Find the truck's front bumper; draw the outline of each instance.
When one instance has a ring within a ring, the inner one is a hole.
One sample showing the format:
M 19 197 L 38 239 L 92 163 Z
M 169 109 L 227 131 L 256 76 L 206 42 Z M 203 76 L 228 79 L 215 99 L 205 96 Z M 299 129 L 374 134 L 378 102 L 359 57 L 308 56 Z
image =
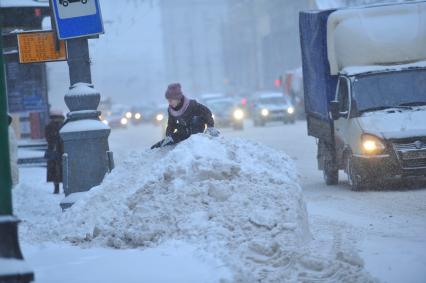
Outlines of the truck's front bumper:
M 384 155 L 373 156 L 361 155 L 353 155 L 353 159 L 354 165 L 359 171 L 362 175 L 367 176 L 382 177 L 407 176 L 426 176 L 426 167 L 422 167 L 404 168 L 403 167 L 400 161 L 396 156 L 386 154 Z

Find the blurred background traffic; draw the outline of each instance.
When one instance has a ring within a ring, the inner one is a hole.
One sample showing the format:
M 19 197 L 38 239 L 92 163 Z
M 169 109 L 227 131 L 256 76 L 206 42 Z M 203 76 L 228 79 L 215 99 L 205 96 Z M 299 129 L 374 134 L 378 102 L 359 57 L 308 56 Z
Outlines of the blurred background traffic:
M 100 108 L 102 112 L 101 120 L 114 129 L 125 129 L 132 125 L 137 126 L 148 122 L 163 128 L 167 118 L 167 106 L 163 97 L 168 83 L 180 82 L 186 95 L 205 104 L 212 109 L 218 127 L 226 127 L 236 130 L 243 130 L 246 122 L 260 127 L 272 122 L 292 123 L 299 119 L 304 119 L 303 82 L 299 41 L 298 16 L 299 11 L 313 9 L 323 9 L 383 2 L 379 0 L 182 0 L 122 0 L 118 6 L 117 1 L 103 0 L 101 4 L 105 31 L 99 40 L 89 40 L 93 81 L 103 97 Z M 7 49 L 8 35 L 15 30 L 51 29 L 51 24 L 48 0 L 0 0 L 0 8 L 3 16 L 3 36 L 5 40 L 6 71 L 10 111 L 13 118 L 13 126 L 19 138 L 44 139 L 44 129 L 49 119 L 49 110 L 67 112 L 63 99 L 69 85 L 67 62 L 23 65 L 16 62 L 16 54 Z M 25 78 L 26 84 L 17 84 L 18 78 Z

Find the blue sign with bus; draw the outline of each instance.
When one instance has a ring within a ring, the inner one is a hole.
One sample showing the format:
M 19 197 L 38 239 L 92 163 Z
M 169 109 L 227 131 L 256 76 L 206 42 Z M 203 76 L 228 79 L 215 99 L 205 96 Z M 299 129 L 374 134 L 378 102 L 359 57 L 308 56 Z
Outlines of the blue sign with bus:
M 82 37 L 86 37 L 104 33 L 104 31 L 102 19 L 99 2 L 98 0 L 52 0 L 58 38 L 63 40 Z

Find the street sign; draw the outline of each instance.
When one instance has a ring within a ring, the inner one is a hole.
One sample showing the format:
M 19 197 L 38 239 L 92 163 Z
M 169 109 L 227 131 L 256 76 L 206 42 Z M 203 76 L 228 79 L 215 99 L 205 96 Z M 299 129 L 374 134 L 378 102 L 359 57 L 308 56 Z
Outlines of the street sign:
M 53 31 L 43 31 L 39 32 L 31 32 L 19 33 L 18 36 L 19 63 L 36 63 L 40 62 L 61 61 L 67 60 L 67 54 L 64 40 L 59 42 L 59 50 L 56 50 L 56 40 Z
M 54 13 L 58 38 L 63 40 L 68 39 L 82 37 L 86 37 L 99 34 L 104 33 L 103 24 L 100 9 L 99 0 L 51 0 L 53 4 L 53 11 Z

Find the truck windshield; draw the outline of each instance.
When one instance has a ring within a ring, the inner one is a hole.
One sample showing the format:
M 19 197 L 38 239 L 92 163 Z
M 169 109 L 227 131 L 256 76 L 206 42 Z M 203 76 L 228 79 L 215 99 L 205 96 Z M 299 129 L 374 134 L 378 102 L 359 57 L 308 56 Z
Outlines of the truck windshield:
M 353 98 L 356 103 L 359 112 L 365 112 L 365 111 L 395 107 L 407 106 L 426 105 L 426 70 L 420 70 L 415 70 L 385 73 L 379 74 L 374 74 L 357 77 L 353 84 Z

